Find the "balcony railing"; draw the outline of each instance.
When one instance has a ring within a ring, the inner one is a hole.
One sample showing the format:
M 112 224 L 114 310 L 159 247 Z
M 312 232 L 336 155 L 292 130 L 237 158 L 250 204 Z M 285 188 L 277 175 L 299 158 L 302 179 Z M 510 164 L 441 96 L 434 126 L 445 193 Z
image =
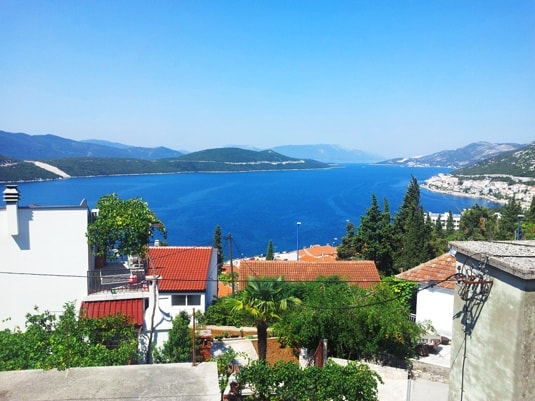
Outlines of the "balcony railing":
M 143 291 L 148 291 L 145 268 L 142 266 L 137 266 L 129 268 L 120 263 L 112 263 L 100 268 L 87 272 L 88 284 L 88 294 L 93 294 L 101 292 L 116 293 L 120 292 Z

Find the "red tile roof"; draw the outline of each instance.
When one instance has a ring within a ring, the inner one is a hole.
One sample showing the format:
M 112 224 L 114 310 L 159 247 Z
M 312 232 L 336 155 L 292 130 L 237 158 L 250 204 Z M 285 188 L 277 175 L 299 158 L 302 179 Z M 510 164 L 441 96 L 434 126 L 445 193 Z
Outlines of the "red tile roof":
M 313 245 L 313 246 L 299 250 L 299 257 L 300 261 L 320 261 L 327 262 L 336 261 L 337 253 L 337 248 L 330 245 Z
M 293 281 L 297 282 L 308 281 L 313 281 L 320 277 L 324 277 L 337 276 L 344 280 L 364 288 L 368 288 L 381 281 L 380 277 L 374 261 L 346 261 L 324 262 L 296 261 L 279 261 L 243 260 L 240 264 L 240 282 L 245 281 L 250 277 L 277 277 L 281 276 L 287 281 Z
M 143 305 L 144 299 L 140 298 L 135 299 L 114 300 L 100 301 L 86 301 L 82 302 L 81 309 L 86 312 L 87 316 L 93 318 L 97 318 L 105 316 L 114 315 L 121 313 L 131 317 L 132 321 L 139 326 L 143 325 L 143 319 L 144 307 Z
M 206 289 L 213 249 L 212 247 L 184 247 L 162 246 L 160 247 L 150 247 L 148 252 L 149 258 L 148 274 L 156 274 L 161 276 L 159 283 L 159 292 L 196 291 L 205 291 Z
M 455 280 L 442 281 L 456 273 L 456 258 L 448 253 L 446 253 L 438 257 L 399 274 L 395 276 L 405 280 L 427 284 L 430 282 L 435 282 L 437 286 L 449 289 L 455 289 Z

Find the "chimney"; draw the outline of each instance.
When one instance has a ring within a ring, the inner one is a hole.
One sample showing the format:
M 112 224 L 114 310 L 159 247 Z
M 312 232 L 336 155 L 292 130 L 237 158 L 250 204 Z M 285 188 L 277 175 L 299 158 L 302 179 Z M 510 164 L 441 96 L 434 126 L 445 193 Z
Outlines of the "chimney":
M 17 185 L 6 185 L 6 188 L 3 192 L 3 199 L 6 204 L 7 221 L 8 231 L 9 235 L 15 236 L 19 234 L 18 219 L 18 203 L 20 199 L 20 195 Z

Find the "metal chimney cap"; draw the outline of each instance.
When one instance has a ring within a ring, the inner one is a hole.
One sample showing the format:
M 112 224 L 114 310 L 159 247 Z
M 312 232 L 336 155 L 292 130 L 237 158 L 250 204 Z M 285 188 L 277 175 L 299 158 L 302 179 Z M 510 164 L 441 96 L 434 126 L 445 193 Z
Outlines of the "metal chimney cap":
M 20 193 L 18 190 L 18 186 L 13 184 L 8 184 L 3 192 L 3 198 L 6 203 L 9 202 L 18 202 L 20 199 Z

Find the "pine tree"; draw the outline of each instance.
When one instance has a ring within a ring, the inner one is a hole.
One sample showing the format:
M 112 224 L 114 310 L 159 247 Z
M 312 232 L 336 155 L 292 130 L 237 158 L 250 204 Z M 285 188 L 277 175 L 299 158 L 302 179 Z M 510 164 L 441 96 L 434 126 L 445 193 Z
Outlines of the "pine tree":
M 218 224 L 215 228 L 213 242 L 213 246 L 217 251 L 217 258 L 218 276 L 222 271 L 222 267 L 224 263 L 224 258 L 222 242 L 222 237 L 221 228 Z
M 269 240 L 266 253 L 266 260 L 274 260 L 274 258 L 273 245 L 272 240 Z

